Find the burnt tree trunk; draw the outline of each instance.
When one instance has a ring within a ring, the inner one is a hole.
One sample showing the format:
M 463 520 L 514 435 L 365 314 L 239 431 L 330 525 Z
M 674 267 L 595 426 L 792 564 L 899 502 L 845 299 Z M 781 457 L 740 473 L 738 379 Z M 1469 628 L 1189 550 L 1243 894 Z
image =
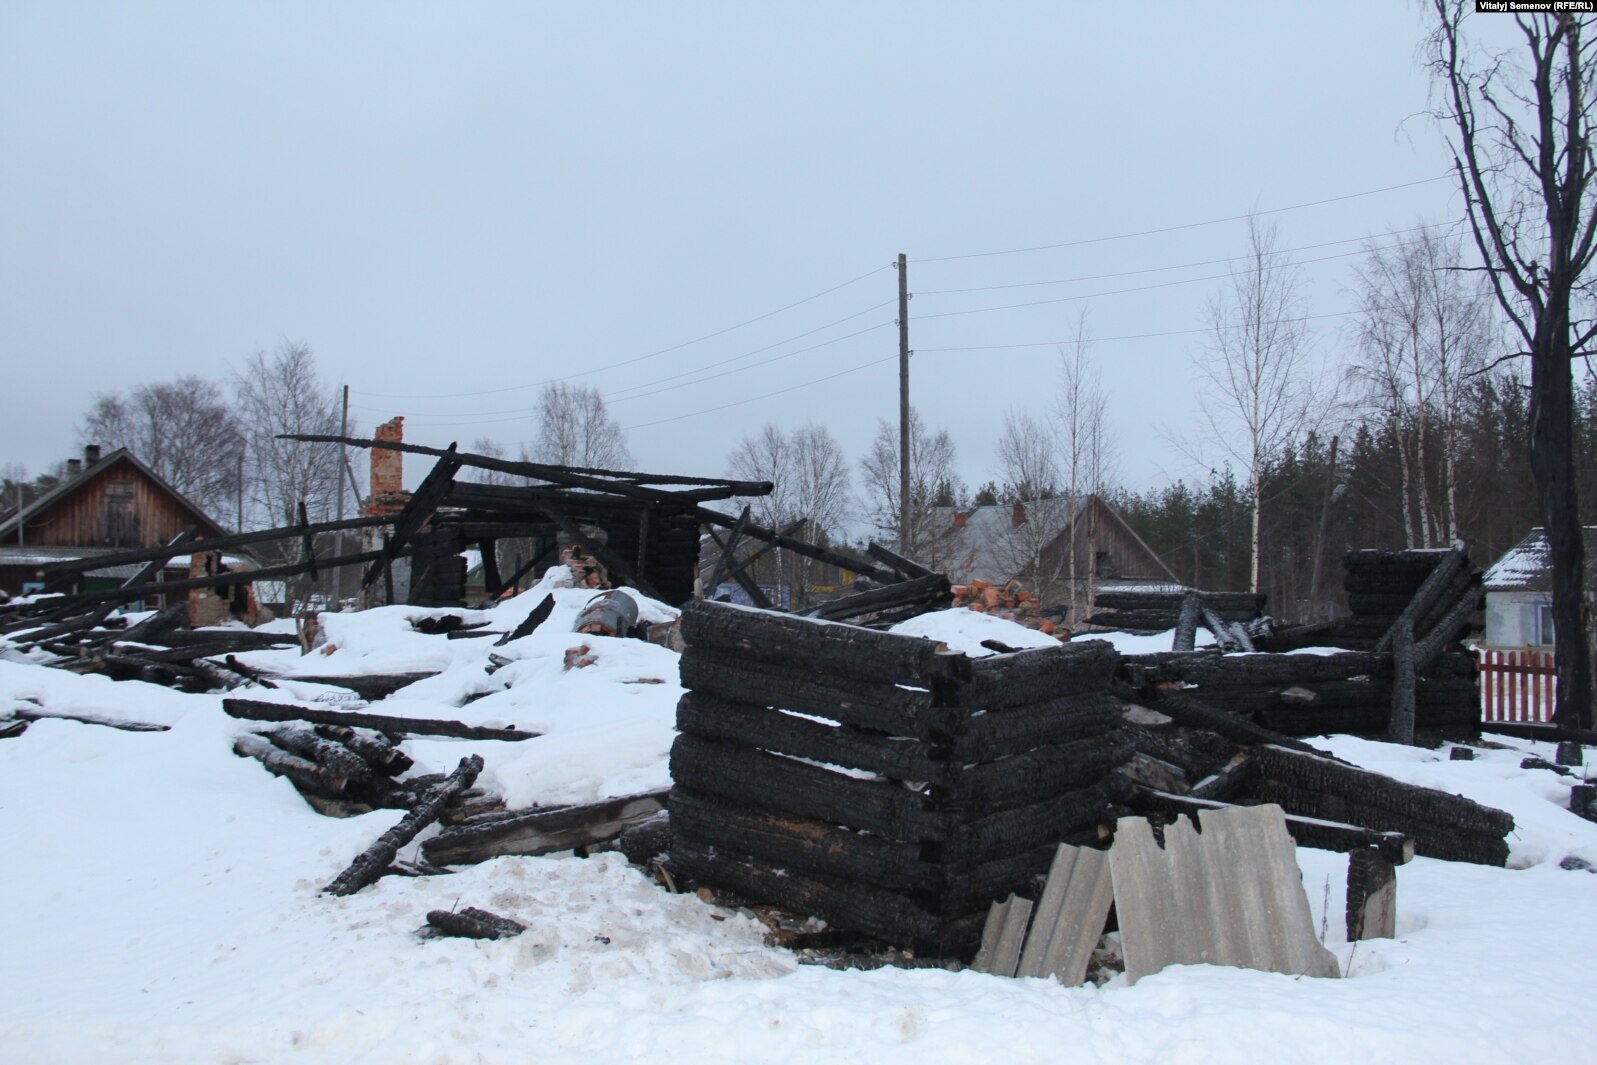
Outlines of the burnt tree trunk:
M 471 786 L 484 766 L 481 756 L 471 755 L 461 761 L 453 773 L 441 783 L 431 789 L 415 807 L 352 862 L 325 890 L 333 895 L 348 895 L 377 880 L 394 860 L 399 850 L 430 824 L 438 819 L 452 798 Z

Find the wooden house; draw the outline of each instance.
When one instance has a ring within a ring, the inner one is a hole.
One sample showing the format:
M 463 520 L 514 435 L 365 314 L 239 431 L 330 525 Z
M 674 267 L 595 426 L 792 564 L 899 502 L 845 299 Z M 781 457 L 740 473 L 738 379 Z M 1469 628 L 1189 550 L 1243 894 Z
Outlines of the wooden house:
M 979 580 L 1000 586 L 1017 580 L 1048 606 L 1074 601 L 1090 602 L 1093 590 L 1128 585 L 1180 586 L 1178 579 L 1107 501 L 1095 493 L 969 508 L 939 508 L 938 519 L 946 524 L 943 551 L 948 560 L 945 570 L 957 585 Z M 1072 581 L 1082 596 L 1072 597 Z
M 1487 570 L 1482 581 L 1486 602 L 1484 646 L 1495 649 L 1551 650 L 1553 642 L 1551 559 L 1544 531 L 1535 527 L 1523 540 L 1508 551 Z M 1597 555 L 1597 525 L 1583 528 L 1587 564 L 1585 589 L 1587 598 L 1597 603 L 1597 567 L 1592 564 Z
M 90 445 L 82 458 L 69 460 L 65 477 L 58 485 L 23 508 L 0 513 L 0 589 L 11 594 L 34 592 L 42 588 L 40 568 L 49 563 L 112 554 L 119 550 L 161 546 L 193 527 L 201 538 L 227 535 L 223 527 L 123 447 L 102 455 L 99 447 Z M 135 565 L 88 571 L 76 591 L 92 591 L 116 587 L 143 568 Z M 192 557 L 186 552 L 168 563 L 165 579 L 189 578 Z

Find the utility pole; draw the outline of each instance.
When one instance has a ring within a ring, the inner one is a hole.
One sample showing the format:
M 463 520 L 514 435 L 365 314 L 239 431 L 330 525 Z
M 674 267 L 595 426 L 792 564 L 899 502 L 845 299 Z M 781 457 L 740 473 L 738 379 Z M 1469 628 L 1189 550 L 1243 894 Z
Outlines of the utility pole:
M 907 557 L 911 555 L 912 547 L 910 540 L 910 446 L 909 367 L 907 262 L 905 254 L 899 253 L 897 260 L 898 284 L 900 481 L 900 531 L 899 552 Z

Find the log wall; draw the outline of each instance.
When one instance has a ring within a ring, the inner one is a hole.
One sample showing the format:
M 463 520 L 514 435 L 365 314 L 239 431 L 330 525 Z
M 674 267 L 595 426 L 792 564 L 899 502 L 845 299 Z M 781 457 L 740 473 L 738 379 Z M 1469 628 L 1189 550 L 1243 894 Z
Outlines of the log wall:
M 672 865 L 690 878 L 823 918 L 836 926 L 952 956 L 973 955 L 988 905 L 1046 873 L 1056 843 L 1096 841 L 1097 826 L 1114 813 L 1104 787 L 1108 772 L 1130 755 L 1128 742 L 1115 732 L 1123 707 L 1107 694 L 1118 658 L 1105 644 L 1089 642 L 981 659 L 939 652 L 930 641 L 717 603 L 691 602 L 683 608 L 683 686 L 672 756 Z

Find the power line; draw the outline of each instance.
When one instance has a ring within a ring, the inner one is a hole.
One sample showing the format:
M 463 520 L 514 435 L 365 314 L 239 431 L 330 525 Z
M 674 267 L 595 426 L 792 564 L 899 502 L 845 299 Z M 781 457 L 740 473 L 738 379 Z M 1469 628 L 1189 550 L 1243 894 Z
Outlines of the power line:
M 1444 174 L 1430 178 L 1354 193 L 1265 210 L 1253 211 L 1215 219 L 1105 236 L 1034 246 L 915 259 L 916 263 L 931 263 L 1060 249 L 1186 230 L 1237 221 L 1252 217 L 1260 217 L 1350 200 L 1450 179 L 1452 174 Z
M 1003 305 L 917 315 L 917 321 L 1015 309 L 1020 309 L 1090 299 L 1102 296 L 1140 292 L 1210 281 L 1228 279 L 1247 275 L 1255 271 L 1245 270 L 1111 290 Z M 1298 261 L 1283 265 L 1296 266 L 1347 258 L 1362 254 L 1362 250 Z M 1394 247 L 1405 247 L 1420 242 L 1417 240 L 1397 243 Z
M 815 334 L 853 320 L 864 315 L 892 304 L 893 300 L 889 299 L 844 317 L 806 331 L 737 355 L 732 357 L 650 381 L 619 389 L 615 392 L 605 394 L 603 398 L 608 401 L 614 396 L 621 398 L 640 398 L 636 396 L 621 397 L 619 393 L 630 392 L 643 389 L 739 361 Z M 407 415 L 418 420 L 429 417 L 440 417 L 473 416 L 526 413 L 531 409 L 525 406 L 506 409 L 468 412 L 422 412 L 413 416 Z M 858 332 L 845 335 L 789 354 L 795 354 L 812 350 L 856 336 L 882 326 L 877 325 Z M 359 409 L 380 412 L 390 411 L 391 407 L 374 407 L 363 405 L 356 405 Z M 750 365 L 757 366 L 788 357 L 785 355 Z M 719 374 L 705 379 L 712 379 L 725 374 Z M 450 422 L 436 424 L 459 424 Z M 660 391 L 668 391 L 669 387 Z M 588 373 L 599 371 L 584 371 Z
M 686 419 L 720 411 L 770 398 L 839 378 L 882 363 L 896 361 L 898 357 L 896 353 L 889 356 L 869 361 L 823 377 L 745 399 L 685 414 L 624 427 L 623 431 L 645 428 Z
M 394 393 L 356 392 L 374 398 L 416 399 L 435 398 L 465 398 L 531 389 L 548 384 L 616 369 L 677 351 L 729 333 L 795 308 L 857 283 L 890 267 L 884 264 L 857 276 L 799 300 L 738 323 L 672 346 L 605 366 L 595 367 L 561 377 L 553 377 L 529 384 L 458 393 Z
M 1049 341 L 945 347 L 917 347 L 915 352 L 923 354 L 967 352 L 1065 346 L 1079 343 L 1076 338 Z M 1157 338 L 1215 332 L 1213 326 L 1195 328 L 1104 337 L 1091 336 L 1085 339 L 1088 344 Z M 1288 324 L 1342 317 L 1363 313 L 1364 307 L 1348 310 L 1277 319 L 1267 324 L 1272 325 Z M 1456 302 L 1466 302 L 1483 299 L 1494 298 L 1489 292 L 1478 295 L 1458 297 Z
M 1010 283 L 1006 284 L 947 289 L 917 290 L 917 294 L 924 296 L 992 291 L 1091 281 L 1215 265 L 1250 258 L 1247 253 L 1222 258 L 1116 272 L 1077 276 L 1053 280 Z M 1273 254 L 1285 255 L 1339 245 L 1405 235 L 1411 233 L 1458 226 L 1460 219 L 1368 236 L 1341 239 L 1281 250 Z

